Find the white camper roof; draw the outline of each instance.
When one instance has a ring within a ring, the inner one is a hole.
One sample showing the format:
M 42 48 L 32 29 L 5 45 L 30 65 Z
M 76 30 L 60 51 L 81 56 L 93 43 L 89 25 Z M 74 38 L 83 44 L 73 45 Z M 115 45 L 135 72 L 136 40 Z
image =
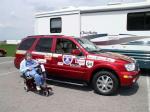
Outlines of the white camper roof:
M 92 13 L 98 12 L 109 11 L 115 11 L 130 10 L 141 9 L 150 8 L 150 2 L 146 1 L 148 2 L 129 3 L 125 4 L 122 4 L 110 5 L 102 6 L 86 7 L 71 7 L 65 8 L 58 10 L 48 12 L 44 12 L 36 13 L 35 16 L 36 18 L 45 17 L 61 15 L 72 14 Z

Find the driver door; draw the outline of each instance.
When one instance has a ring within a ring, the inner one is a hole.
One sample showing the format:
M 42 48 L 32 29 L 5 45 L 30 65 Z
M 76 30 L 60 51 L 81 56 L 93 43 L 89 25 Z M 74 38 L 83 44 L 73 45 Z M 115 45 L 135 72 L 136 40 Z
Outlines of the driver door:
M 53 55 L 53 62 L 52 67 L 56 69 L 56 73 L 60 76 L 71 78 L 78 79 L 82 79 L 84 74 L 85 74 L 85 57 L 83 55 L 81 56 L 72 55 L 72 50 L 75 49 L 79 49 L 79 48 L 72 40 L 68 39 L 57 38 L 56 42 L 56 46 L 55 53 Z

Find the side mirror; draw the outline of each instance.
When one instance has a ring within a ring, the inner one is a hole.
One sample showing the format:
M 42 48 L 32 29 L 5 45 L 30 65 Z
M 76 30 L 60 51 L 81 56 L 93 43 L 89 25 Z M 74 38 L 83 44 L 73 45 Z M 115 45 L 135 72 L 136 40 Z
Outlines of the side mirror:
M 81 50 L 75 49 L 73 50 L 72 50 L 71 54 L 73 55 L 77 55 L 78 56 L 82 54 L 80 51 Z

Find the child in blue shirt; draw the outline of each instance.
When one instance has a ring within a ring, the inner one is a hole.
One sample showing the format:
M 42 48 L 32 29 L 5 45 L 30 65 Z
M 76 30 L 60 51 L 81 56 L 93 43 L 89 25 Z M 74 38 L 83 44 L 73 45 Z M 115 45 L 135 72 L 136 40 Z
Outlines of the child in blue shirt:
M 38 62 L 36 60 L 32 59 L 32 55 L 30 53 L 26 53 L 25 55 L 25 59 L 21 61 L 23 62 L 20 63 L 20 72 L 23 74 L 25 74 L 25 76 L 30 76 L 34 78 L 36 85 L 37 90 L 41 90 L 40 85 L 41 87 L 44 83 L 44 81 L 43 76 L 39 75 L 36 70 L 35 67 L 38 66 Z

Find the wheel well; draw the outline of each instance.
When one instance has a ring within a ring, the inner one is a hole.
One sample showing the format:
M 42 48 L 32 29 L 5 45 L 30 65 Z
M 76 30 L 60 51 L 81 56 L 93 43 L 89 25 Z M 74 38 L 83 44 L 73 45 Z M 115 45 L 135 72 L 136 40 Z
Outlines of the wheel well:
M 113 73 L 117 78 L 119 82 L 119 87 L 120 85 L 120 79 L 116 72 L 114 70 L 107 68 L 99 68 L 101 69 L 96 69 L 96 70 L 92 72 L 92 75 L 90 79 L 90 85 L 91 83 L 93 78 L 96 73 L 100 71 L 108 71 Z

